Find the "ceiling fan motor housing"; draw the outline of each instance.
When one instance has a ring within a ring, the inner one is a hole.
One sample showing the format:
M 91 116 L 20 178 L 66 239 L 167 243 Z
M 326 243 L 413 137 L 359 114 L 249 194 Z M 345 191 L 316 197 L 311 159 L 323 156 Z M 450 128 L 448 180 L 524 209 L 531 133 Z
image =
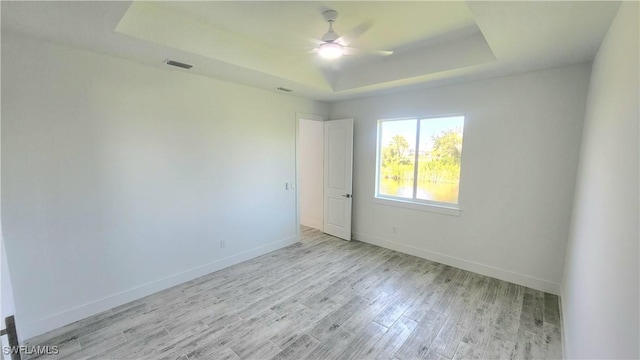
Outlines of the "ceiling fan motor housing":
M 328 10 L 322 13 L 325 20 L 329 23 L 329 28 L 327 32 L 322 36 L 321 40 L 326 43 L 333 42 L 337 40 L 340 36 L 334 31 L 332 27 L 333 23 L 336 19 L 338 14 L 337 11 L 333 10 Z
M 333 22 L 337 19 L 338 13 L 337 11 L 333 10 L 327 10 L 323 12 L 323 16 L 326 22 Z

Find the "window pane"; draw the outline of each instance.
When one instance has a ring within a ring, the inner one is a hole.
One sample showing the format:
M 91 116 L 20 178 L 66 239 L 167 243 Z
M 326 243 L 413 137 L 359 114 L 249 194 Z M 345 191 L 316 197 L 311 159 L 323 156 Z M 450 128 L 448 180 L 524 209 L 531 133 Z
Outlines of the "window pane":
M 417 120 L 403 120 L 385 121 L 380 124 L 380 149 L 379 157 L 380 161 L 379 186 L 378 193 L 381 195 L 393 196 L 412 199 L 413 195 L 414 168 L 415 154 L 415 145 L 417 125 Z
M 448 117 L 444 118 L 424 119 L 420 120 L 420 135 L 418 169 L 417 199 L 456 204 L 458 203 L 458 196 L 463 138 L 464 117 Z

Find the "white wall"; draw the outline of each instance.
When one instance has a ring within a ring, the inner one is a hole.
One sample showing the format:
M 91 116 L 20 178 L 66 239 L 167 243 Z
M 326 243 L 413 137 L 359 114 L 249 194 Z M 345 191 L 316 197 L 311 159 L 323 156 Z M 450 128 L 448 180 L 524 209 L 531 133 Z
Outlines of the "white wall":
M 615 19 L 594 61 L 589 93 L 576 188 L 571 233 L 568 244 L 562 295 L 565 353 L 567 358 L 640 358 L 639 308 L 640 304 L 639 225 L 639 152 L 639 96 L 639 2 L 623 2 Z
M 342 102 L 332 105 L 330 118 L 355 117 L 354 150 L 354 191 L 353 230 L 355 238 L 553 293 L 558 293 L 568 229 L 590 67 L 586 65 L 572 66 L 426 90 Z M 460 191 L 460 205 L 463 211 L 460 217 L 395 207 L 373 203 L 375 175 L 376 143 L 376 123 L 378 119 L 418 116 L 432 116 L 466 113 Z M 392 227 L 397 227 L 397 233 L 392 233 Z
M 4 246 L 4 240 L 2 236 L 2 230 L 0 225 L 0 305 L 0 328 L 5 328 L 5 318 L 12 315 L 15 315 L 15 305 L 14 303 L 12 286 Z M 7 346 L 9 346 L 8 337 L 9 336 L 5 335 L 0 337 L 0 344 L 3 349 Z M 0 355 L 0 359 L 10 359 L 10 354 L 5 354 L 2 350 L 2 355 Z
M 15 315 L 15 306 L 12 285 L 8 266 L 1 221 L 0 223 L 0 328 L 5 328 L 5 318 L 12 315 Z M 8 335 L 0 336 L 0 344 L 3 350 L 7 345 L 9 347 L 8 339 Z M 6 354 L 2 351 L 1 359 L 10 359 L 10 354 Z M 0 175 L 1 173 L 1 158 L 0 160 Z M 1 187 L 1 174 L 0 176 L 0 189 Z M 0 195 L 0 205 L 1 203 L 1 193 Z M 0 128 L 0 137 L 1 135 L 1 126 Z
M 214 270 L 295 242 L 296 222 L 295 190 L 286 191 L 284 184 L 295 180 L 295 112 L 327 115 L 325 104 L 192 75 L 181 70 L 149 68 L 133 62 L 42 42 L 2 32 L 2 209 L 5 243 L 14 287 L 18 324 L 23 339 Z M 221 239 L 226 240 L 226 249 L 218 248 Z
M 4 329 L 5 318 L 12 315 L 15 315 L 15 305 L 14 303 L 12 286 L 4 244 L 4 240 L 2 237 L 1 227 L 0 230 L 0 242 L 1 240 L 0 249 L 0 280 L 1 284 L 0 289 L 0 327 Z
M 323 142 L 324 136 L 324 123 L 319 121 L 300 119 L 299 126 L 299 151 L 300 157 L 299 162 L 300 190 L 300 222 L 303 225 L 322 230 L 323 226 L 323 168 L 324 146 Z

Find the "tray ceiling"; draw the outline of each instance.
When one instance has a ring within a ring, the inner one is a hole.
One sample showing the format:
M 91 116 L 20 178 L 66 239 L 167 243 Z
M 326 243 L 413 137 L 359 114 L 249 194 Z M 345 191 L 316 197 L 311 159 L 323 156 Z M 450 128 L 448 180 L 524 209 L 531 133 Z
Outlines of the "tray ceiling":
M 591 61 L 617 10 L 620 2 L 365 2 L 313 2 L 309 1 L 253 2 L 204 1 L 154 2 L 78 2 L 2 2 L 2 31 L 23 33 L 43 39 L 126 58 L 171 71 L 183 71 L 273 90 L 282 87 L 293 89 L 293 94 L 323 101 L 332 101 L 381 93 L 441 85 L 551 67 Z M 346 56 L 330 62 L 310 52 L 327 29 L 321 14 L 326 9 L 335 9 L 340 13 L 333 28 L 350 41 L 349 46 L 363 49 L 395 51 L 391 56 L 368 55 Z M 168 58 L 195 65 L 191 70 L 172 69 L 163 63 Z

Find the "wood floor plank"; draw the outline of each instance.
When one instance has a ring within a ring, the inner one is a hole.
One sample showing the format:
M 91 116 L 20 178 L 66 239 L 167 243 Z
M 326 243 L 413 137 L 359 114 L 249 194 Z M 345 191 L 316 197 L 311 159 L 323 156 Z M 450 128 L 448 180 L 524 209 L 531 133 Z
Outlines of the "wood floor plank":
M 441 264 L 438 268 L 434 269 L 435 276 L 432 282 L 423 291 L 419 293 L 417 298 L 408 308 L 403 315 L 419 322 L 425 314 L 430 310 L 451 282 L 457 271 L 455 268 Z
M 363 297 L 358 296 L 339 308 L 328 316 L 323 319 L 309 331 L 309 334 L 319 341 L 322 341 L 335 335 L 338 331 L 340 327 L 353 312 L 362 307 L 366 306 L 367 302 Z
M 273 357 L 272 360 L 296 360 L 302 358 L 311 352 L 314 348 L 318 346 L 319 342 L 308 334 L 303 334 L 296 340 Z
M 417 326 L 417 322 L 409 318 L 402 316 L 388 329 L 374 346 L 374 347 L 370 352 L 374 357 L 376 359 L 392 359 Z
M 364 306 L 360 307 L 350 314 L 346 320 L 341 324 L 341 328 L 352 333 L 357 333 L 363 330 L 386 306 L 394 301 L 398 297 L 395 295 L 382 292 L 379 296 L 369 302 Z
M 336 281 L 328 285 L 326 288 L 310 297 L 303 304 L 313 310 L 317 310 L 323 307 L 326 301 L 331 300 L 337 303 L 344 303 L 344 301 L 337 302 L 332 298 L 341 292 L 353 281 L 351 277 L 347 276 L 344 276 Z
M 495 323 L 497 308 L 489 303 L 482 301 L 478 301 L 470 321 L 470 325 L 467 332 L 463 337 L 462 341 L 470 345 L 484 349 L 488 342 L 491 335 L 492 325 Z
M 516 337 L 516 341 L 515 346 L 512 352 L 511 359 L 542 359 L 544 351 L 542 347 L 542 341 L 541 337 L 536 334 L 523 329 L 520 329 Z
M 95 356 L 90 356 L 89 359 L 101 359 L 108 358 L 112 359 L 133 358 L 141 358 L 153 353 L 161 344 L 169 338 L 169 334 L 162 326 L 153 331 L 136 337 L 127 338 L 127 342 L 113 347 L 97 353 Z
M 493 326 L 493 330 L 500 338 L 514 342 L 515 342 L 520 323 L 524 293 L 524 289 L 521 287 L 514 284 L 510 284 L 502 281 L 499 285 L 498 295 L 496 301 L 497 313 L 495 322 Z
M 158 351 L 159 354 L 191 354 L 191 357 L 209 353 L 214 350 L 220 351 L 227 347 L 230 342 L 235 338 L 234 333 L 246 325 L 244 320 L 234 315 L 224 315 L 212 321 L 208 322 L 208 328 L 195 333 L 185 333 L 176 335 L 171 339 L 163 344 Z
M 309 309 L 302 305 L 298 305 L 298 309 L 291 312 L 292 316 L 287 319 L 283 322 L 281 330 L 275 329 L 270 341 L 284 349 L 297 339 L 299 337 L 305 334 L 309 331 L 324 318 L 335 310 L 340 306 L 336 305 L 334 308 L 328 308 L 324 309 L 320 312 Z
M 298 306 L 298 305 L 303 304 L 311 297 L 326 288 L 326 284 L 329 282 L 335 281 L 341 277 L 340 275 L 335 275 L 323 279 L 308 285 L 294 295 L 286 298 L 273 304 L 270 308 L 272 311 L 283 314 L 290 312 Z M 333 307 L 337 308 L 340 305 L 329 299 L 327 299 L 325 305 L 329 304 L 332 306 L 324 306 L 323 310 Z
M 396 296 L 391 303 L 387 305 L 384 309 L 383 308 L 373 320 L 388 328 L 392 326 L 402 315 L 411 304 L 410 298 L 403 296 Z
M 559 302 L 558 297 L 559 296 L 547 293 L 544 293 L 544 311 L 543 318 L 544 322 L 556 325 L 560 325 Z
M 242 345 L 230 345 L 230 349 L 241 359 L 269 359 L 278 354 L 281 350 L 279 347 L 269 341 L 258 341 L 254 342 L 247 339 L 243 339 L 238 343 Z
M 524 295 L 522 309 L 520 324 L 520 327 L 529 332 L 531 332 L 539 336 L 542 336 L 543 328 L 543 317 L 544 297 L 544 293 L 539 291 L 527 288 Z
M 448 285 L 437 302 L 433 305 L 433 310 L 448 315 L 451 313 L 462 310 L 469 303 L 471 298 L 474 294 L 466 290 L 466 286 L 471 282 L 472 278 L 470 271 L 458 270 L 456 275 Z
M 454 354 L 466 330 L 463 326 L 463 321 L 458 317 L 449 316 L 447 319 L 441 330 L 434 340 L 430 349 L 438 353 L 447 358 L 451 358 Z
M 278 353 L 280 349 L 268 340 L 271 336 L 268 325 L 278 319 L 279 315 L 270 310 L 266 311 L 252 318 L 245 321 L 244 325 L 232 333 L 233 339 L 228 343 L 228 347 L 232 349 L 239 357 L 246 358 L 250 355 L 254 355 L 262 352 L 269 353 L 273 352 L 272 356 Z
M 238 355 L 234 353 L 229 347 L 221 349 L 217 348 L 203 349 L 203 351 L 190 353 L 190 356 L 181 355 L 184 359 L 189 360 L 206 360 L 210 359 L 223 360 L 237 360 L 241 359 Z
M 515 347 L 515 343 L 509 340 L 506 340 L 496 335 L 494 332 L 490 337 L 486 347 L 483 355 L 483 359 L 489 360 L 500 359 L 508 359 L 510 358 Z
M 391 359 L 512 358 L 557 358 L 561 356 L 561 326 L 557 296 L 549 294 L 357 241 L 347 242 L 303 226 L 301 242 L 139 299 L 26 341 L 27 345 L 60 345 L 61 355 L 54 357 L 30 357 L 41 359 L 201 359 Z
M 452 360 L 473 360 L 482 359 L 483 351 L 476 346 L 468 344 L 464 342 L 460 342 L 455 354 L 453 355 Z
M 498 280 L 494 278 L 488 278 L 488 282 L 486 292 L 482 295 L 481 300 L 485 302 L 487 302 L 491 304 L 495 304 L 495 303 L 498 298 L 498 293 L 499 287 L 501 282 Z
M 388 330 L 387 328 L 375 322 L 369 322 L 367 325 L 356 339 L 350 343 L 343 353 L 340 358 L 349 360 L 356 359 L 366 359 L 374 357 L 371 352 L 374 348 L 375 345 Z
M 444 325 L 447 318 L 445 315 L 433 311 L 429 311 L 418 325 L 395 355 L 397 359 L 403 360 L 424 359 L 431 357 L 429 350 L 436 337 Z
M 357 336 L 341 329 L 339 329 L 335 332 L 335 336 L 330 337 L 323 341 L 306 356 L 302 359 L 329 360 L 339 359 L 350 344 Z
M 101 347 L 105 349 L 105 350 L 123 344 L 127 341 L 125 336 L 123 332 L 116 329 L 109 328 L 105 328 L 98 331 L 79 337 L 78 340 L 82 349 L 91 349 L 92 351 Z
M 305 277 L 303 273 L 298 275 L 303 277 L 299 278 L 287 287 L 261 299 L 248 306 L 243 310 L 236 314 L 244 318 L 252 316 L 268 308 L 272 308 L 273 304 L 282 302 L 300 293 L 303 289 L 307 288 L 310 279 L 309 278 L 313 276 L 318 276 L 315 274 L 310 274 Z M 322 272 L 327 270 L 327 267 L 321 267 L 314 270 Z M 288 279 L 284 279 L 282 283 L 286 283 Z
M 542 351 L 544 359 L 562 359 L 562 351 L 561 332 L 560 325 L 551 323 L 547 323 L 545 322 L 543 326 L 543 347 Z

